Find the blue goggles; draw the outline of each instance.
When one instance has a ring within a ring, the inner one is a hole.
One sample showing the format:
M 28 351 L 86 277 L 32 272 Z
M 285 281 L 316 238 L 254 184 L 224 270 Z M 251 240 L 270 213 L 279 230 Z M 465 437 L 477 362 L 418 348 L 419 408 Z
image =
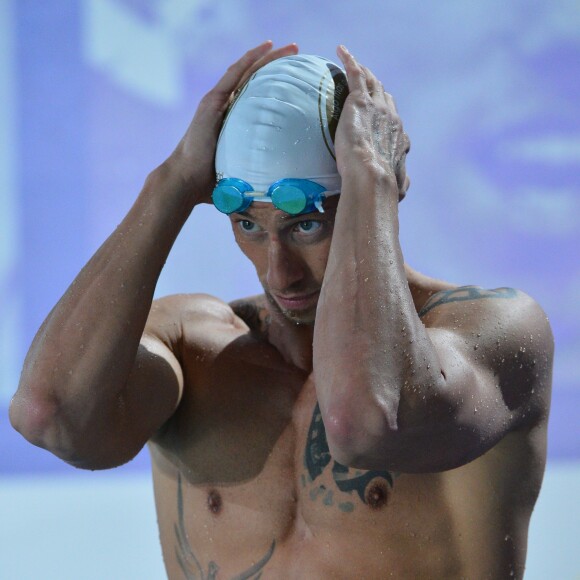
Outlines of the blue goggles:
M 339 193 L 339 191 L 328 191 L 322 186 L 312 181 L 306 179 L 290 178 L 281 179 L 272 184 L 265 193 L 254 191 L 250 184 L 241 179 L 235 178 L 224 178 L 218 182 L 212 194 L 212 199 L 215 206 L 220 212 L 227 214 L 244 211 L 255 201 L 272 202 L 275 207 L 291 215 L 296 215 L 316 211 L 323 212 L 322 203 L 327 196 Z

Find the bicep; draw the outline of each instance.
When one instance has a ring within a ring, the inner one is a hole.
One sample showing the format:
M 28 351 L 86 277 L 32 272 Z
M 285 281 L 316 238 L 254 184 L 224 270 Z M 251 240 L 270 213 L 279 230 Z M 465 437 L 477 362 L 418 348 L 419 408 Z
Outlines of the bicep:
M 434 439 L 432 444 L 440 446 L 435 455 L 443 464 L 445 469 L 462 465 L 483 454 L 517 426 L 519 415 L 518 410 L 509 407 L 504 396 L 505 388 L 517 388 L 517 385 L 502 385 L 491 361 L 482 354 L 478 354 L 479 347 L 463 337 L 452 332 L 435 329 L 429 332 L 430 338 L 438 354 L 443 379 L 438 393 L 433 395 L 430 402 L 433 406 L 435 413 L 430 423 L 432 428 L 440 433 L 440 437 Z M 439 408 L 444 414 L 436 413 Z
M 518 299 L 504 308 L 488 308 L 480 310 L 470 324 L 466 313 L 464 328 L 457 328 L 457 324 L 427 328 L 428 335 L 438 355 L 444 379 L 438 393 L 429 400 L 434 411 L 429 424 L 434 431 L 439 431 L 440 437 L 433 438 L 433 445 L 438 447 L 435 456 L 440 458 L 444 469 L 461 465 L 483 454 L 510 432 L 532 428 L 546 418 L 549 408 L 552 351 L 553 347 L 551 332 L 544 313 L 530 298 L 520 294 Z
M 133 422 L 126 436 L 135 438 L 135 446 L 140 448 L 160 429 L 173 414 L 181 399 L 184 381 L 181 365 L 172 350 L 160 338 L 145 334 L 140 343 L 134 367 L 127 383 L 124 399 L 128 415 L 133 418 Z
M 83 429 L 82 452 L 67 458 L 68 462 L 77 467 L 88 469 L 105 469 L 119 466 L 133 459 L 148 441 L 173 413 L 178 403 L 180 390 L 183 380 L 179 365 L 174 356 L 160 340 L 144 335 L 138 348 L 133 367 L 127 380 L 121 389 L 111 394 L 109 401 L 101 401 L 100 406 L 87 411 L 94 419 Z

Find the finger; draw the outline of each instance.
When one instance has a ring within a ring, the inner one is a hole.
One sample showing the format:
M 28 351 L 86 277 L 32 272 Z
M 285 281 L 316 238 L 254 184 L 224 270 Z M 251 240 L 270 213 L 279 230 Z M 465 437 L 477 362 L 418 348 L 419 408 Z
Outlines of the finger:
M 279 58 L 296 54 L 298 53 L 298 47 L 296 43 L 292 43 L 270 51 L 263 55 L 246 70 L 239 82 L 236 88 L 238 88 L 244 84 L 255 72 L 267 64 Z
M 237 61 L 228 68 L 226 72 L 218 82 L 215 87 L 214 91 L 222 93 L 228 96 L 234 91 L 247 71 L 258 61 L 271 51 L 273 42 L 269 40 L 248 51 Z
M 393 99 L 393 95 L 389 93 L 385 92 L 384 94 L 385 96 L 385 100 L 387 104 L 393 113 L 398 114 L 397 109 L 397 104 L 395 103 L 395 99 Z
M 382 85 L 371 71 L 365 66 L 360 65 L 364 72 L 366 80 L 366 85 L 369 93 L 374 94 L 382 95 L 384 92 Z
M 357 91 L 364 93 L 368 92 L 366 81 L 365 74 L 362 68 L 344 45 L 338 45 L 337 54 L 343 63 L 346 73 L 350 93 Z

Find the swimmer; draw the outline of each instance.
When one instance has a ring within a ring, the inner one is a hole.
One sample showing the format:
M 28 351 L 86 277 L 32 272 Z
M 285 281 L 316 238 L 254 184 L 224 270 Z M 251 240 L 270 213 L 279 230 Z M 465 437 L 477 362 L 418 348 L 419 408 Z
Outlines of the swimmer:
M 165 567 L 170 578 L 367 578 L 523 578 L 528 525 L 544 474 L 553 349 L 551 330 L 542 309 L 524 293 L 510 288 L 484 289 L 476 285 L 456 285 L 422 275 L 405 264 L 399 239 L 398 206 L 410 186 L 404 163 L 410 145 L 392 99 L 375 76 L 342 46 L 337 51 L 342 67 L 322 58 L 298 55 L 295 44 L 276 49 L 268 41 L 244 54 L 201 101 L 189 129 L 170 157 L 147 177 L 143 190 L 121 224 L 103 244 L 44 322 L 31 346 L 10 411 L 11 424 L 32 442 L 79 468 L 106 469 L 128 462 L 147 444 L 151 454 L 156 503 Z M 231 223 L 238 246 L 254 265 L 264 293 L 228 304 L 205 294 L 185 294 L 152 300 L 158 276 L 186 218 L 201 203 L 213 203 Z

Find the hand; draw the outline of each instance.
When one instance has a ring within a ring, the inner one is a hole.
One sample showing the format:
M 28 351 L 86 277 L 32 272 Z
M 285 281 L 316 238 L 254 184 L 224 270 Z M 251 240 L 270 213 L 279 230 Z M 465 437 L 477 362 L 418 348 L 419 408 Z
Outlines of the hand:
M 343 177 L 354 163 L 364 166 L 371 165 L 382 169 L 395 178 L 400 200 L 404 197 L 410 183 L 405 167 L 406 156 L 410 149 L 410 140 L 404 131 L 392 96 L 386 93 L 382 84 L 369 69 L 359 64 L 343 45 L 338 47 L 337 53 L 345 68 L 349 87 L 349 94 L 345 102 L 336 133 L 335 146 L 338 170 Z
M 202 98 L 190 126 L 174 151 L 164 165 L 179 181 L 179 185 L 194 197 L 196 203 L 211 203 L 211 195 L 215 182 L 215 154 L 217 141 L 227 107 L 236 92 L 255 71 L 275 59 L 298 53 L 298 47 L 294 43 L 272 50 L 272 41 L 267 41 L 249 51 L 230 67 L 214 88 Z

